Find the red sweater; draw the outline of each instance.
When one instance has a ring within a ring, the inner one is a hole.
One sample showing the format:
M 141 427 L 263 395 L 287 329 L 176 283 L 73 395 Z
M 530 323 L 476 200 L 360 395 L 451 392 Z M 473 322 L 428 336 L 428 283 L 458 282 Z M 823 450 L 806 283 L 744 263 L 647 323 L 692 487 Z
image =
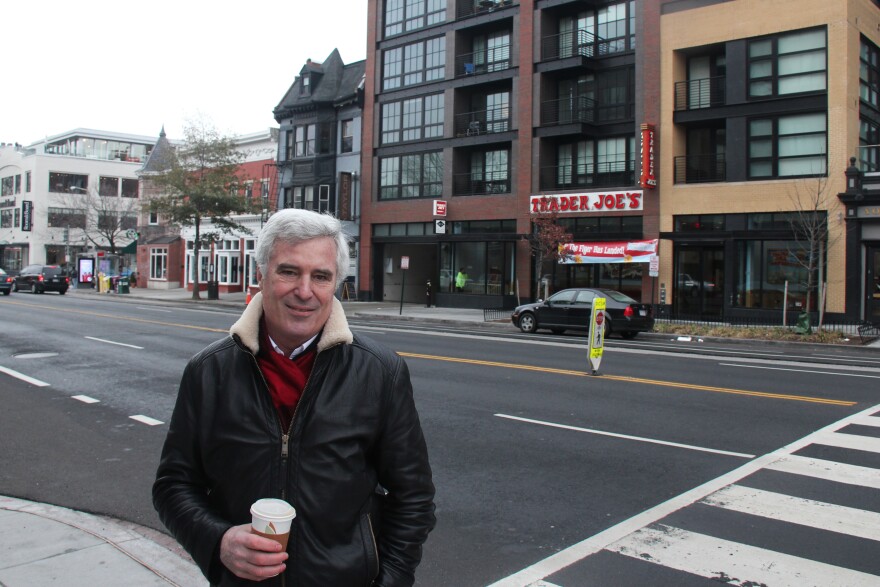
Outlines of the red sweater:
M 289 431 L 295 408 L 301 396 L 313 366 L 316 355 L 315 342 L 303 353 L 292 359 L 276 352 L 273 347 L 266 332 L 265 324 L 261 323 L 260 334 L 260 351 L 257 358 L 259 366 L 268 384 L 273 403 L 280 418 L 284 434 Z

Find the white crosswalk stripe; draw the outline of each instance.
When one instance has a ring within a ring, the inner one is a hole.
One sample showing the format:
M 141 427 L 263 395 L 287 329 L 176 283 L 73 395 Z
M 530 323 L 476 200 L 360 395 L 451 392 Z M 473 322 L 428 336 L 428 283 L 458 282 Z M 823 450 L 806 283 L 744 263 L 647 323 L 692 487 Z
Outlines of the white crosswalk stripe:
M 815 528 L 856 536 L 880 542 L 880 513 L 833 504 L 825 503 L 742 486 L 733 484 L 705 498 L 701 503 L 740 512 Z
M 608 550 L 703 577 L 710 578 L 734 585 L 759 585 L 800 587 L 815 586 L 866 587 L 879 585 L 877 576 L 705 535 L 662 525 L 643 528 L 610 546 Z
M 770 464 L 765 468 L 798 475 L 806 476 L 876 489 L 880 489 L 880 470 L 871 468 L 815 458 L 810 458 L 797 455 L 789 455 Z
M 880 453 L 880 438 L 835 432 L 821 435 L 816 441 L 816 444 L 820 444 L 828 446 L 872 452 L 876 453 Z

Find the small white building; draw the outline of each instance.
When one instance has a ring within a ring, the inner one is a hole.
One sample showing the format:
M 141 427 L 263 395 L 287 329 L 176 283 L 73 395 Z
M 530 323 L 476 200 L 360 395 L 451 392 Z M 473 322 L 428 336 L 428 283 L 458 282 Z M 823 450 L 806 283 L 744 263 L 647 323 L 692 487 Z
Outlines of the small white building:
M 138 172 L 157 141 L 151 137 L 79 128 L 25 146 L 14 144 L 0 145 L 0 266 L 8 270 L 19 270 L 28 264 L 43 263 L 74 266 L 78 259 L 92 258 L 95 272 L 116 273 L 131 266 L 135 260 L 134 250 L 125 249 L 136 239 L 137 216 L 140 209 Z

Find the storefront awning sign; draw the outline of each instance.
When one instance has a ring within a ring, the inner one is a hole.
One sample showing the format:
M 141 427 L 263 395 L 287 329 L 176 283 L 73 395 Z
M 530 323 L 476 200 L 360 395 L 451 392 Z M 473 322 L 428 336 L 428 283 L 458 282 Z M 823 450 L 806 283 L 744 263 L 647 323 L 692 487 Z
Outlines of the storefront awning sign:
M 651 257 L 657 254 L 658 239 L 649 240 L 609 242 L 583 243 L 574 242 L 560 245 L 560 249 L 564 256 L 558 263 L 563 264 L 610 263 L 650 263 Z
M 583 193 L 534 195 L 530 197 L 530 212 L 534 214 L 554 212 L 559 213 L 571 213 L 588 212 L 605 213 L 612 212 L 637 211 L 643 209 L 643 191 L 639 190 L 623 191 L 591 192 Z

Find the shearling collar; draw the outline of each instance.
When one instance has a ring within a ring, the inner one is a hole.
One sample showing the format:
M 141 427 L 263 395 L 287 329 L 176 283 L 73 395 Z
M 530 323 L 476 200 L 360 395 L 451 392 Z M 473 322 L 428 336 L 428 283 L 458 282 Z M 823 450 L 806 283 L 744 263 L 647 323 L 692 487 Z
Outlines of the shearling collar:
M 240 317 L 232 326 L 229 332 L 235 338 L 255 356 L 259 353 L 259 325 L 263 313 L 262 302 L 262 293 L 258 292 L 251 300 Z M 318 342 L 317 350 L 319 352 L 337 344 L 350 344 L 353 340 L 353 336 L 349 328 L 343 307 L 335 296 L 332 301 L 332 309 Z

